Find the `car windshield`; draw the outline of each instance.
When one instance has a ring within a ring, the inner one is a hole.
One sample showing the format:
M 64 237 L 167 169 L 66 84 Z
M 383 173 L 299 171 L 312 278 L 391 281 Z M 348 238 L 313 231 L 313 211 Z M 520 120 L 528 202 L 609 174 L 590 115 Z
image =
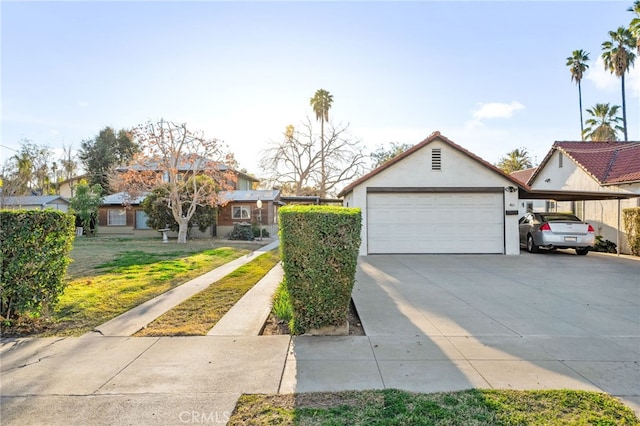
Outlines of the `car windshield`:
M 544 222 L 571 221 L 581 221 L 576 216 L 568 214 L 549 214 L 545 215 L 541 215 L 541 220 Z

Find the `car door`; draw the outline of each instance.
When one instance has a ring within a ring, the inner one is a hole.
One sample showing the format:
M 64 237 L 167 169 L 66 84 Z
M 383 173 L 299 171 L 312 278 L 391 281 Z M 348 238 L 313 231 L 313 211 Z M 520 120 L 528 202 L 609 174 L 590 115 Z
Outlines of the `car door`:
M 526 213 L 519 221 L 519 240 L 521 245 L 526 245 L 527 234 L 528 234 L 532 226 L 533 222 L 533 217 L 530 213 Z

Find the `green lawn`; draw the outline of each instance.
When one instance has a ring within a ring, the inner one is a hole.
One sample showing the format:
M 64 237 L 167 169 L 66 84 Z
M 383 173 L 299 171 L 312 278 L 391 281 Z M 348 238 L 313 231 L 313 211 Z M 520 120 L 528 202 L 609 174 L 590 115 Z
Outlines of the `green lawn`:
M 67 272 L 67 286 L 54 310 L 44 318 L 20 321 L 11 329 L 3 329 L 3 335 L 28 335 L 37 337 L 54 336 L 78 336 L 111 319 L 181 284 L 258 248 L 261 244 L 247 243 L 237 243 L 230 245 L 230 241 L 213 239 L 193 240 L 186 244 L 164 243 L 159 239 L 112 238 L 100 237 L 96 238 L 77 238 L 70 256 L 74 259 Z
M 228 424 L 233 425 L 367 425 L 389 426 L 454 425 L 466 426 L 483 425 L 640 425 L 639 420 L 632 411 L 618 400 L 606 394 L 593 392 L 566 390 L 532 391 L 482 390 L 475 389 L 458 392 L 423 394 L 388 389 L 354 392 L 319 393 L 287 395 L 242 395 Z

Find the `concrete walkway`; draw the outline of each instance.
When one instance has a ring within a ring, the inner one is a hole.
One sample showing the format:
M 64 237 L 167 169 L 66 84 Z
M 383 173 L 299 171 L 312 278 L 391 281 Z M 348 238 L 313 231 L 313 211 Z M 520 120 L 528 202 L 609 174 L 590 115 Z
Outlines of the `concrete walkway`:
M 420 392 L 450 391 L 471 388 L 543 389 L 564 388 L 604 391 L 618 397 L 640 414 L 640 261 L 604 256 L 579 257 L 556 253 L 518 256 L 374 256 L 360 258 L 354 297 L 367 336 L 323 337 L 255 336 L 268 294 L 280 281 L 277 268 L 248 293 L 240 308 L 230 310 L 215 333 L 232 335 L 154 338 L 104 337 L 95 332 L 79 338 L 3 339 L 0 348 L 1 419 L 3 425 L 132 424 L 172 425 L 190 423 L 225 424 L 241 393 L 277 393 L 396 388 Z
M 121 315 L 95 328 L 92 333 L 98 333 L 104 336 L 129 336 L 134 334 L 166 312 L 197 293 L 205 289 L 211 284 L 220 279 L 259 256 L 279 246 L 279 239 L 251 253 L 234 260 L 156 297 Z

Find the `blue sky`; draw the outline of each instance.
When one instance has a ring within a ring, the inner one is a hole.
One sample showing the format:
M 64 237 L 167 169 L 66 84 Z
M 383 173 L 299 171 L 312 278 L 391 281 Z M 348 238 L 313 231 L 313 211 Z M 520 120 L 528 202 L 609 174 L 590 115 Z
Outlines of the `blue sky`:
M 555 140 L 580 140 L 578 91 L 565 64 L 572 51 L 581 48 L 591 53 L 590 69 L 582 82 L 583 106 L 591 107 L 598 103 L 621 104 L 620 81 L 604 70 L 600 57 L 602 42 L 608 39 L 608 31 L 630 22 L 629 1 L 554 1 L 276 2 L 76 2 L 1 2 L 1 163 L 14 154 L 22 137 L 58 150 L 63 144 L 78 149 L 82 140 L 93 138 L 105 125 L 120 129 L 161 118 L 186 123 L 193 129 L 223 140 L 243 167 L 259 175 L 258 156 L 269 140 L 278 140 L 287 124 L 297 124 L 312 114 L 308 99 L 321 87 L 333 94 L 332 122 L 350 124 L 350 132 L 369 151 L 389 142 L 417 144 L 435 130 L 493 164 L 510 150 L 524 146 L 540 162 Z M 640 140 L 640 80 L 637 68 L 627 75 L 627 116 L 630 140 Z

